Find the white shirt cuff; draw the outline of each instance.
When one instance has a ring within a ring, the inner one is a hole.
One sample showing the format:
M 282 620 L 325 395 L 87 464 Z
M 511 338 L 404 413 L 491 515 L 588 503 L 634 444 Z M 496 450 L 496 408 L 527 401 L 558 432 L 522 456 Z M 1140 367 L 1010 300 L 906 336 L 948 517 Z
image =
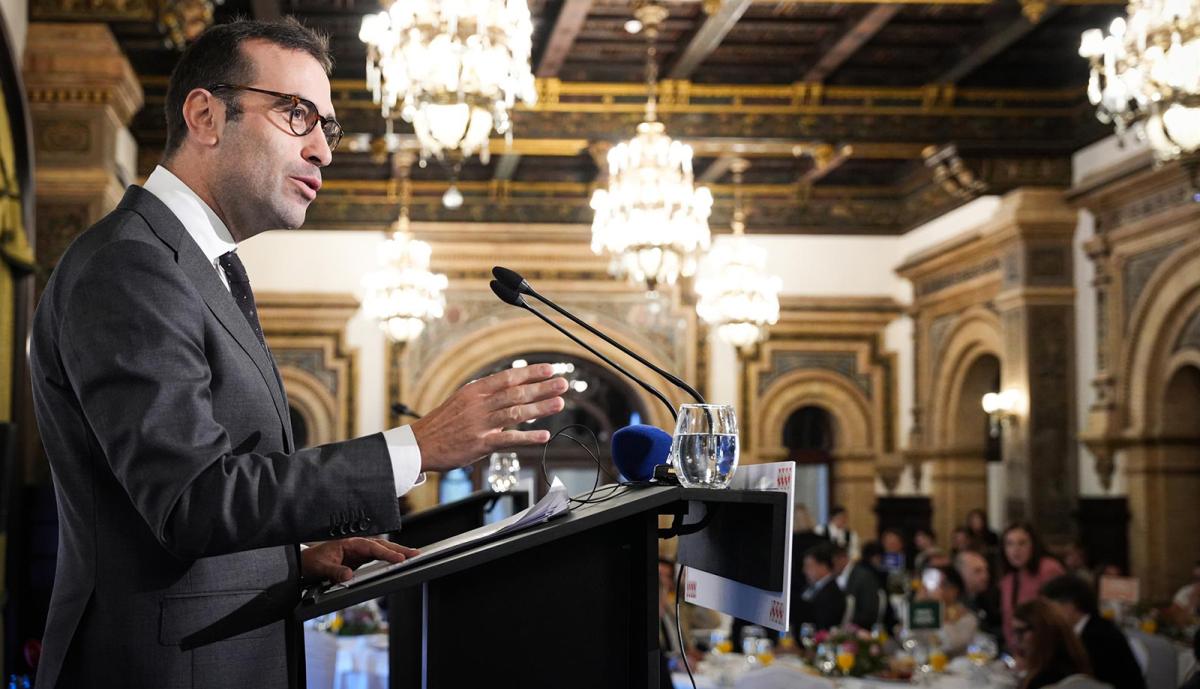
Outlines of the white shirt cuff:
M 383 432 L 384 439 L 388 449 L 392 466 L 396 493 L 397 497 L 403 496 L 413 488 L 425 482 L 425 474 L 420 471 L 421 465 L 420 451 L 410 426 L 405 426 L 390 429 Z

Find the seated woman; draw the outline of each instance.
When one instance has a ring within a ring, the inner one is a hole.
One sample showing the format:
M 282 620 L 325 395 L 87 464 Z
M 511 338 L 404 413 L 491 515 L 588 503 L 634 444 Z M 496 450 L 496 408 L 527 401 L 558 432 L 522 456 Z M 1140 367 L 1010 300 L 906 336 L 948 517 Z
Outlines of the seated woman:
M 1084 648 L 1066 619 L 1047 600 L 1036 598 L 1018 605 L 1014 613 L 1012 634 L 1016 642 L 1013 648 L 1018 652 L 1025 671 L 1025 678 L 1019 689 L 1038 689 L 1052 685 L 1073 675 L 1091 674 L 1091 668 Z
M 978 617 L 963 604 L 962 598 L 965 587 L 960 574 L 952 567 L 940 567 L 933 570 L 939 573 L 937 587 L 929 592 L 929 598 L 942 602 L 943 612 L 943 626 L 939 634 L 942 649 L 950 656 L 961 655 L 977 634 L 979 625 Z

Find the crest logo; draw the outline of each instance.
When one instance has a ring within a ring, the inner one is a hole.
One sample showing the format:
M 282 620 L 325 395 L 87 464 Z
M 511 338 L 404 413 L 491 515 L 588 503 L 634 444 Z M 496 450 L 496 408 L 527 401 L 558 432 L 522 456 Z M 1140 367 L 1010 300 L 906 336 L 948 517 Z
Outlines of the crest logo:
M 784 624 L 784 606 L 781 600 L 777 599 L 772 601 L 769 613 L 769 619 L 773 622 L 779 624 Z
M 686 598 L 695 598 L 698 589 L 697 582 L 691 581 L 686 582 Z
M 776 486 L 777 488 L 786 490 L 788 486 L 792 483 L 793 475 L 793 467 L 789 465 L 790 466 L 782 466 L 777 469 L 776 480 Z

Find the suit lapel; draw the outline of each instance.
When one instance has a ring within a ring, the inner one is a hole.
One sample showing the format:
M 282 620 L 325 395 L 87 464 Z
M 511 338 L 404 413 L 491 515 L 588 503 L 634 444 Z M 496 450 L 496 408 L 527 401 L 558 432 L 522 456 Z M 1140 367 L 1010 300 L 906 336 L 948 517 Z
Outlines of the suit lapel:
M 131 186 L 119 206 L 133 210 L 143 217 L 158 237 L 175 250 L 177 262 L 193 283 L 213 314 L 254 363 L 270 393 L 284 430 L 286 451 L 292 451 L 292 440 L 290 428 L 290 416 L 280 380 L 267 350 L 261 345 L 246 319 L 221 281 L 214 268 L 172 212 L 154 195 L 137 186 Z

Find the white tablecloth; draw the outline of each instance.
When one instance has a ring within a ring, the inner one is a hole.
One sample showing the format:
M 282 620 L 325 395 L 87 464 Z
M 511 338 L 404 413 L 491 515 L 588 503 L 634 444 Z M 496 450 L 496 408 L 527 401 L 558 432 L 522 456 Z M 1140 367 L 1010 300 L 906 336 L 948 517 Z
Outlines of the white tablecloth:
M 879 680 L 850 678 L 841 679 L 838 685 L 831 679 L 814 676 L 806 673 L 795 657 L 785 657 L 766 668 L 743 670 L 740 665 L 733 664 L 735 671 L 726 671 L 723 676 L 710 664 L 702 665 L 699 670 L 693 669 L 696 689 L 721 689 L 728 687 L 735 689 L 780 689 L 798 687 L 805 689 L 861 689 L 894 689 L 910 685 L 906 682 L 892 682 Z M 969 671 L 961 667 L 955 669 L 962 671 L 935 675 L 930 684 L 924 685 L 932 689 L 1011 689 L 1016 685 L 1011 682 L 1005 683 L 996 678 L 994 683 L 984 683 L 973 681 Z M 691 689 L 692 685 L 686 673 L 672 673 L 672 683 L 675 689 Z M 967 662 L 963 659 L 958 666 L 965 666 Z

